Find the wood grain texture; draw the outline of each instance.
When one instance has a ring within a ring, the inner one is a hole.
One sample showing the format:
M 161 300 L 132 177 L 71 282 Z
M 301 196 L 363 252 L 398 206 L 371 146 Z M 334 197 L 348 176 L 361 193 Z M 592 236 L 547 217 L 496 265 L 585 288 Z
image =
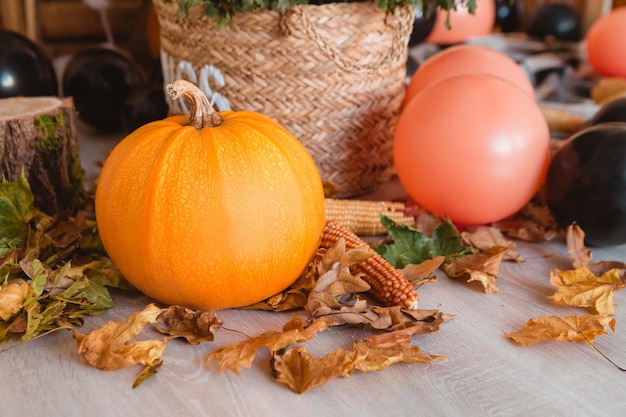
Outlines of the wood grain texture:
M 0 353 L 0 396 L 2 416 L 31 416 L 98 417 L 121 416 L 146 417 L 173 416 L 314 417 L 381 416 L 495 416 L 554 417 L 623 416 L 626 410 L 626 398 L 623 393 L 625 375 L 587 345 L 567 342 L 548 342 L 524 348 L 509 341 L 502 333 L 521 329 L 529 318 L 547 315 L 585 314 L 583 310 L 554 304 L 547 299 L 554 291 L 549 282 L 549 272 L 552 267 L 567 268 L 569 263 L 565 246 L 558 242 L 544 244 L 519 243 L 517 248 L 527 261 L 523 263 L 504 263 L 498 281 L 499 293 L 486 295 L 480 288 L 439 274 L 437 282 L 426 284 L 419 289 L 421 308 L 436 308 L 457 317 L 445 323 L 437 333 L 414 336 L 414 341 L 424 352 L 449 357 L 431 364 L 397 364 L 379 373 L 357 373 L 348 379 L 339 379 L 312 391 L 299 395 L 273 381 L 268 370 L 269 353 L 262 349 L 250 369 L 243 369 L 240 375 L 221 373 L 204 363 L 208 354 L 217 347 L 242 338 L 236 332 L 218 331 L 215 342 L 192 346 L 173 339 L 165 350 L 164 363 L 158 374 L 134 390 L 130 387 L 140 367 L 133 367 L 114 372 L 103 372 L 90 367 L 79 357 L 71 332 L 59 332 Z M 226 327 L 252 335 L 271 329 L 279 329 L 294 313 L 226 310 L 218 313 Z M 595 342 L 598 349 L 622 366 L 626 366 L 626 292 L 616 293 L 616 332 L 598 337 Z M 80 332 L 86 333 L 102 325 L 108 320 L 122 320 L 130 313 L 144 308 L 150 300 L 143 296 L 115 293 L 116 306 L 101 316 L 89 318 Z M 335 329 L 306 344 L 313 354 L 320 355 L 339 347 L 347 347 L 361 332 L 353 329 Z M 90 148 L 91 141 L 82 137 L 83 162 L 90 164 L 104 157 L 102 141 Z M 594 250 L 594 260 L 626 260 L 625 246 Z M 401 190 L 396 183 L 389 183 L 385 189 Z M 160 337 L 147 332 L 143 337 Z M 113 140 L 103 142 L 112 146 Z

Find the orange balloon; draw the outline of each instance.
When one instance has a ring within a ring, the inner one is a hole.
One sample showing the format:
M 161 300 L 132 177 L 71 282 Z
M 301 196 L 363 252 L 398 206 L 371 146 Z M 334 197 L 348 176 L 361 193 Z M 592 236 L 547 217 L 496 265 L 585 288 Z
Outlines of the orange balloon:
M 514 60 L 504 53 L 485 46 L 466 44 L 460 44 L 445 49 L 428 58 L 416 71 L 412 76 L 405 94 L 403 104 L 404 108 L 413 96 L 432 83 L 451 76 L 467 73 L 485 73 L 499 76 L 516 85 L 530 96 L 534 98 L 534 88 L 528 75 Z
M 393 144 L 394 161 L 399 180 L 411 197 L 424 208 L 441 216 L 447 216 L 454 222 L 461 224 L 485 224 L 508 217 L 523 207 L 535 194 L 544 180 L 550 160 L 550 136 L 548 126 L 539 107 L 533 98 L 511 83 L 493 75 L 473 73 L 450 77 L 430 85 L 414 98 L 402 112 L 396 128 Z
M 614 9 L 610 13 L 599 18 L 589 29 L 586 36 L 586 51 L 588 60 L 593 69 L 601 75 L 612 77 L 621 77 L 626 78 L 626 6 Z
M 451 9 L 449 15 L 450 28 L 446 28 L 446 20 L 448 17 L 448 12 L 441 9 L 438 9 L 434 26 L 426 41 L 431 43 L 440 44 L 453 44 L 466 41 L 469 37 L 486 35 L 491 32 L 495 23 L 496 12 L 495 7 L 495 2 L 492 0 L 477 0 L 477 5 L 474 13 L 472 15 L 465 4 L 456 4 L 456 9 Z

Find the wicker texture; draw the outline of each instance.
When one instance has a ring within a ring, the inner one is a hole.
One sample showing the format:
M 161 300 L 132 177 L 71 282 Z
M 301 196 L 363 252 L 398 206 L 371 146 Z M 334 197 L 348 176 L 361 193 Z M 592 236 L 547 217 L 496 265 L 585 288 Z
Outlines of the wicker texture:
M 295 6 L 285 12 L 261 10 L 235 15 L 232 25 L 219 30 L 213 20 L 205 17 L 201 7 L 193 7 L 188 18 L 177 15 L 177 0 L 153 0 L 159 17 L 164 80 L 167 84 L 177 78 L 185 78 L 197 84 L 209 95 L 219 109 L 258 111 L 274 118 L 302 142 L 313 158 L 323 179 L 335 182 L 339 188 L 338 197 L 354 196 L 370 191 L 393 174 L 392 139 L 404 94 L 408 43 L 413 21 L 412 9 L 402 6 L 392 15 L 378 8 L 374 2 Z M 172 114 L 186 112 L 183 102 L 169 102 Z

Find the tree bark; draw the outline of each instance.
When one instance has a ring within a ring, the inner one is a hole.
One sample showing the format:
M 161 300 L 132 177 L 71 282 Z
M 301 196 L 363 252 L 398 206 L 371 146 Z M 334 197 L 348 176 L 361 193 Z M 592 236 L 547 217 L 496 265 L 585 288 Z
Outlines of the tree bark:
M 28 180 L 35 198 L 35 203 L 39 209 L 49 214 L 54 214 L 63 210 L 74 211 L 83 207 L 85 200 L 85 190 L 83 184 L 84 172 L 80 162 L 80 156 L 77 137 L 76 120 L 77 114 L 71 98 L 43 97 L 14 97 L 0 100 L 0 167 L 3 178 L 14 182 L 23 172 Z

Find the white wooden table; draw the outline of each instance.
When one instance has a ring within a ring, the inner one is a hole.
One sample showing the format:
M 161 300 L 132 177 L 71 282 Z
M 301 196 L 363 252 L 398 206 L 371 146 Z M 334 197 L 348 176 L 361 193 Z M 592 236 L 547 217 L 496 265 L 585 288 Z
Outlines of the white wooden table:
M 261 350 L 251 369 L 244 369 L 240 375 L 222 373 L 204 364 L 207 355 L 218 346 L 242 339 L 237 334 L 219 330 L 214 342 L 194 346 L 172 339 L 164 354 L 164 363 L 156 375 L 135 389 L 130 388 L 141 366 L 113 372 L 104 372 L 88 366 L 78 354 L 71 332 L 57 332 L 0 354 L 0 417 L 54 416 L 73 417 L 126 416 L 130 417 L 185 416 L 339 417 L 360 416 L 508 416 L 568 417 L 626 416 L 626 375 L 585 343 L 547 342 L 525 348 L 511 342 L 502 333 L 521 329 L 528 319 L 539 316 L 584 314 L 585 310 L 553 304 L 548 298 L 554 291 L 548 279 L 550 268 L 570 269 L 571 265 L 564 244 L 555 242 L 547 244 L 518 244 L 517 250 L 527 259 L 525 263 L 504 263 L 497 281 L 500 292 L 488 295 L 461 280 L 453 280 L 439 273 L 439 279 L 420 288 L 420 307 L 437 309 L 457 316 L 432 334 L 414 336 L 414 341 L 423 351 L 449 358 L 430 364 L 394 364 L 383 372 L 355 373 L 350 379 L 337 379 L 322 387 L 299 395 L 272 380 L 268 368 L 269 352 Z M 253 336 L 271 328 L 278 330 L 293 313 L 226 310 L 218 313 L 225 326 Z M 595 346 L 622 367 L 626 367 L 626 291 L 615 294 L 616 332 L 596 338 Z M 116 306 L 102 315 L 88 318 L 80 332 L 85 333 L 101 326 L 108 320 L 122 320 L 130 313 L 144 308 L 151 301 L 143 296 L 115 293 Z M 338 329 L 323 334 L 306 345 L 313 354 L 320 355 L 338 347 L 349 348 L 353 337 L 359 337 L 359 330 Z M 89 174 L 94 168 L 93 162 L 104 157 L 116 139 L 109 137 L 93 141 L 82 138 L 83 162 Z M 595 260 L 626 260 L 625 246 L 593 250 Z M 397 184 L 390 184 L 375 195 L 390 199 L 398 189 Z M 147 330 L 143 337 L 159 337 Z

